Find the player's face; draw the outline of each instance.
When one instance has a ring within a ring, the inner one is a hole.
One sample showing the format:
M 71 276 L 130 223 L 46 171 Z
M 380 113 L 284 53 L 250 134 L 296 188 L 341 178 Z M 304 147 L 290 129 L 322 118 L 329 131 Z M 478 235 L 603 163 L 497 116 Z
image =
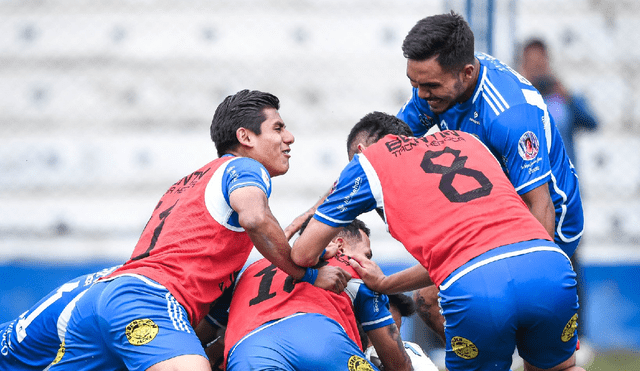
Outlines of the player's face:
M 436 60 L 436 56 L 429 59 L 420 61 L 409 59 L 407 61 L 407 75 L 413 87 L 418 89 L 418 96 L 427 101 L 431 110 L 436 114 L 443 113 L 457 103 L 461 101 L 465 91 L 465 87 L 463 83 L 463 72 L 450 73 L 444 70 Z
M 261 125 L 261 134 L 255 136 L 256 142 L 252 156 L 256 160 L 263 164 L 269 173 L 271 177 L 273 177 L 285 174 L 289 170 L 290 146 L 294 141 L 294 137 L 286 128 L 284 123 L 277 110 L 273 108 L 267 108 L 263 111 L 266 118 Z
M 346 244 L 344 248 L 344 254 L 349 255 L 362 255 L 371 260 L 372 255 L 372 251 L 370 245 L 370 240 L 368 236 L 360 230 L 359 232 L 360 236 L 360 241 L 353 239 L 349 239 Z

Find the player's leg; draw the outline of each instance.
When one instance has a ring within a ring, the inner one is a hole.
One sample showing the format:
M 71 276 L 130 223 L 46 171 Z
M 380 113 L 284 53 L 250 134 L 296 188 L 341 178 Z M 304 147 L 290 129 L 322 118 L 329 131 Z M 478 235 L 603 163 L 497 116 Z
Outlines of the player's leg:
M 59 363 L 53 366 L 50 370 L 77 370 L 80 364 L 82 369 L 95 370 L 145 370 L 155 366 L 156 370 L 211 370 L 201 344 L 187 319 L 184 309 L 165 288 L 151 280 L 124 276 L 108 282 L 98 282 L 80 299 L 76 308 L 70 319 L 65 340 L 66 350 Z
M 48 370 L 53 371 L 67 370 L 72 371 L 81 370 L 125 370 L 126 366 L 112 355 L 103 340 L 98 319 L 94 316 L 96 309 L 96 304 L 107 285 L 106 283 L 97 283 L 87 290 L 77 301 L 68 318 L 60 346 L 56 358 L 49 366 Z
M 441 306 L 446 320 L 445 325 L 445 361 L 447 369 L 452 371 L 467 370 L 509 370 L 516 344 L 517 311 L 512 291 L 509 286 L 508 271 L 500 262 L 494 262 L 469 271 L 461 276 L 456 275 L 475 263 L 472 260 L 448 277 L 440 288 Z M 502 276 L 506 279 L 495 279 Z
M 576 276 L 571 267 L 569 259 L 560 253 L 550 252 L 536 252 L 515 261 L 513 268 L 522 272 L 520 277 L 522 281 L 518 282 L 519 289 L 519 299 L 522 304 L 520 322 L 522 326 L 519 330 L 521 334 L 518 339 L 518 348 L 520 356 L 525 360 L 525 369 L 529 371 L 546 370 L 583 370 L 575 365 L 575 351 L 577 342 L 578 306 L 576 287 Z
M 585 369 L 581 367 L 575 365 L 576 362 L 575 355 L 558 365 L 550 369 L 541 369 L 534 366 L 525 361 L 524 364 L 524 370 L 527 371 L 585 371 Z
M 180 371 L 184 370 L 203 371 L 210 371 L 211 368 L 207 359 L 199 355 L 183 355 L 166 360 L 158 363 L 154 365 L 147 369 L 149 371 Z
M 155 365 L 155 370 L 209 370 L 210 366 L 201 343 L 189 322 L 185 309 L 177 301 L 168 290 L 154 281 L 144 278 L 122 276 L 115 279 L 109 283 L 109 287 L 101 297 L 97 314 L 100 318 L 105 341 L 122 360 L 129 370 L 146 370 Z
M 414 296 L 414 300 L 416 304 L 416 311 L 418 315 L 430 329 L 434 331 L 443 341 L 445 340 L 444 327 L 444 316 L 443 316 L 438 302 L 439 298 L 438 294 L 439 290 L 437 286 L 433 285 L 415 291 Z

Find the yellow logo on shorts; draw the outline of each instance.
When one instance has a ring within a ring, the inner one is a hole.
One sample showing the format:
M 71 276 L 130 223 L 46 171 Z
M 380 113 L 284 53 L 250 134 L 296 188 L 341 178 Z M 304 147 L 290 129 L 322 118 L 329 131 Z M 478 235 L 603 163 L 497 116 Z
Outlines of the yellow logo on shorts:
M 65 345 L 64 340 L 61 344 L 56 356 L 52 363 L 52 364 L 56 364 L 61 360 L 65 353 Z
M 130 344 L 138 346 L 143 345 L 148 343 L 154 339 L 158 333 L 159 329 L 157 325 L 153 321 L 149 319 L 138 319 L 131 322 L 126 328 L 126 335 L 128 340 Z
M 578 315 L 576 312 L 565 326 L 562 332 L 561 339 L 563 342 L 567 342 L 573 338 L 575 334 L 575 331 L 578 325 L 577 323 Z
M 363 358 L 356 355 L 354 355 L 349 358 L 348 363 L 348 370 L 351 371 L 373 371 L 373 369 L 369 363 Z
M 479 352 L 477 347 L 469 340 L 465 338 L 457 336 L 454 336 L 451 341 L 452 348 L 456 355 L 464 359 L 472 359 L 478 356 Z

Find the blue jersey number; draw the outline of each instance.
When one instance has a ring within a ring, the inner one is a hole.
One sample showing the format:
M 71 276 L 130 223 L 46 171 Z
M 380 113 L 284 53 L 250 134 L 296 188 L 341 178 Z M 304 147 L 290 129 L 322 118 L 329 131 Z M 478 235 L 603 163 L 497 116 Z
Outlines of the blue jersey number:
M 67 293 L 72 291 L 79 286 L 79 282 L 71 282 L 64 284 L 58 288 L 58 290 L 46 300 L 35 309 L 25 318 L 23 314 L 16 324 L 16 330 L 18 342 L 22 342 L 27 336 L 27 328 L 37 317 L 39 315 L 51 305 L 61 298 L 62 298 L 63 293 Z

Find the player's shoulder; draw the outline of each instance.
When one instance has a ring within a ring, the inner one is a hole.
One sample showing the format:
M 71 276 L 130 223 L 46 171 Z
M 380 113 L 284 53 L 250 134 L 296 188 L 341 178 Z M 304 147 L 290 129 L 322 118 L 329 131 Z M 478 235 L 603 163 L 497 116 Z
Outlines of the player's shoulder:
M 237 157 L 233 156 L 235 157 L 230 157 L 226 166 L 227 171 L 232 171 L 229 169 L 235 169 L 238 171 L 243 171 L 264 172 L 268 174 L 266 169 L 263 164 L 256 160 L 252 158 L 248 157 Z
M 483 53 L 477 53 L 476 57 L 480 62 L 481 66 L 480 77 L 480 89 L 479 96 L 484 104 L 490 105 L 493 110 L 502 111 L 516 105 L 528 103 L 528 95 L 537 93 L 529 81 L 512 68 L 498 59 Z
M 245 182 L 240 180 L 252 178 L 256 180 L 259 180 L 267 187 L 265 188 L 270 189 L 271 177 L 264 165 L 254 159 L 247 157 L 231 157 L 224 168 L 224 172 L 223 179 L 227 179 L 230 184 L 240 185 Z

